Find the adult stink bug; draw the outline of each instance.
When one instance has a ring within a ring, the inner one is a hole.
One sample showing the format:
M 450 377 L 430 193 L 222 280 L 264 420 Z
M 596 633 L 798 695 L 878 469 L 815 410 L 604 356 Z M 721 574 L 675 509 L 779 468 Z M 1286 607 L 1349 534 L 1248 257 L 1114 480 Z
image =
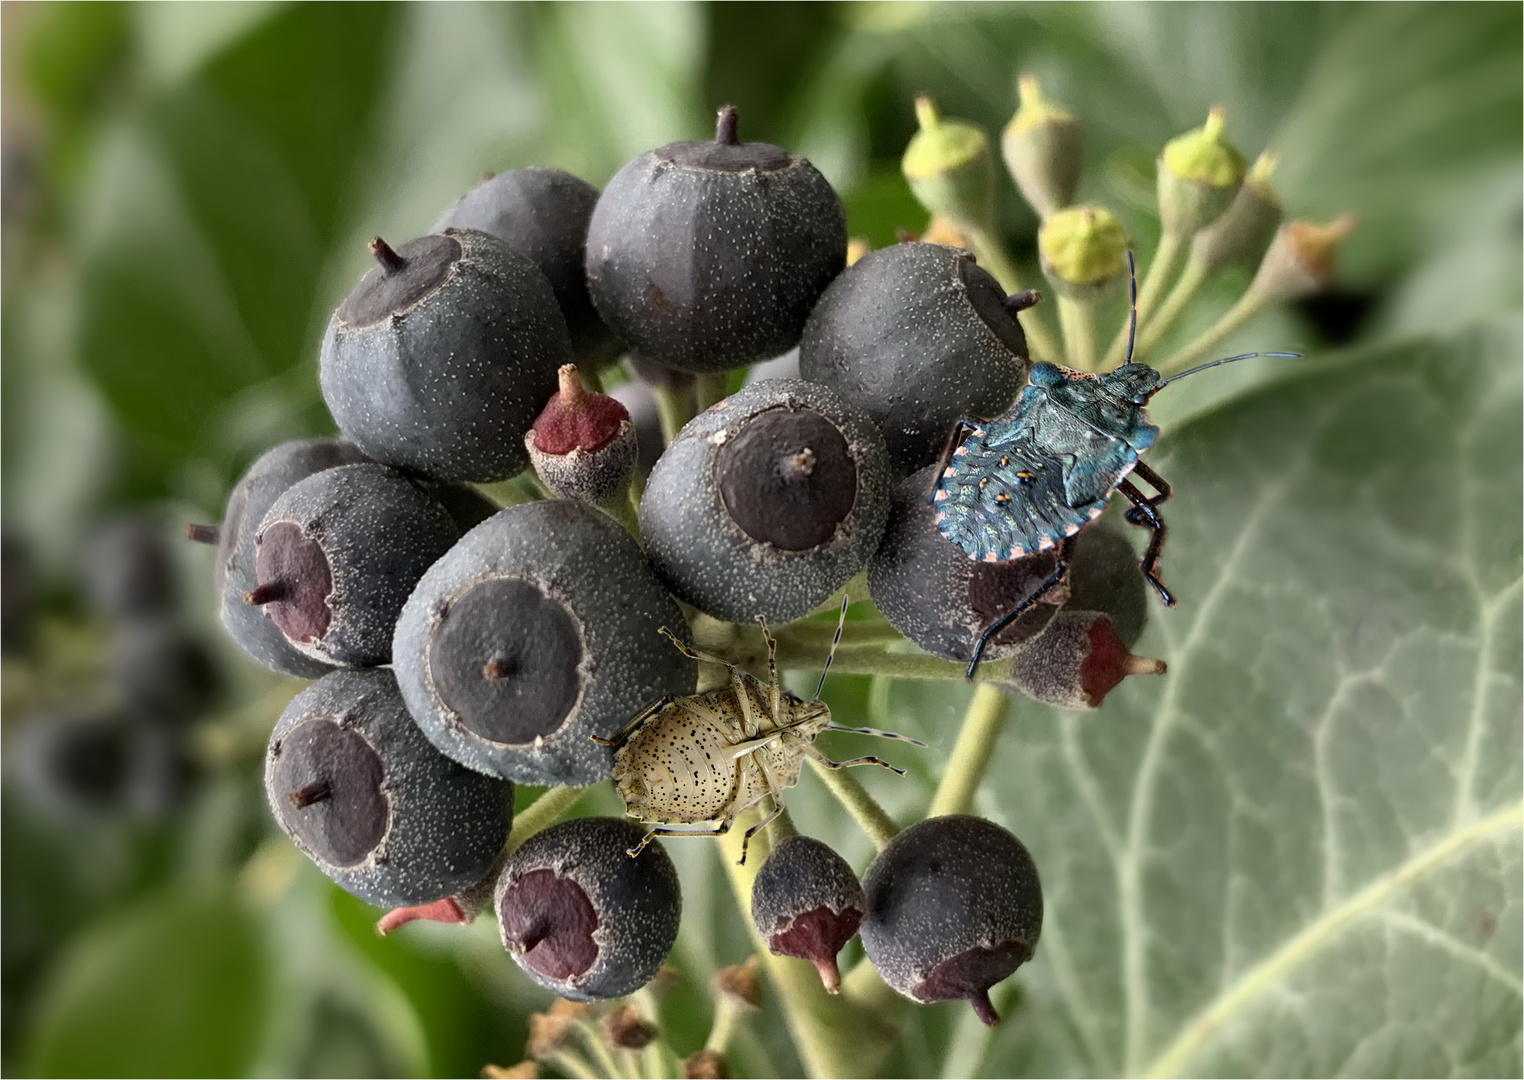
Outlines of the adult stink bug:
M 1113 493 L 1120 491 L 1132 504 L 1124 519 L 1152 532 L 1140 567 L 1166 607 L 1176 602 L 1158 575 L 1158 563 L 1167 530 L 1158 506 L 1172 495 L 1168 483 L 1139 459 L 1160 435 L 1143 410 L 1153 395 L 1175 381 L 1206 369 L 1258 356 L 1295 358 L 1298 353 L 1250 353 L 1209 362 L 1166 379 L 1149 365 L 1132 362 L 1137 317 L 1135 271 L 1131 251 L 1127 252 L 1132 302 L 1126 360 L 1117 369 L 1099 376 L 1043 362 L 1032 365 L 1027 386 L 1010 410 L 989 421 L 961 419 L 953 430 L 931 493 L 938 530 L 974 560 L 1006 562 L 1058 547 L 1060 556 L 1052 572 L 1031 594 L 984 629 L 974 648 L 967 673 L 971 679 L 988 642 L 1065 577 L 1077 532 L 1103 512 Z M 1156 492 L 1147 497 L 1129 478 L 1133 474 Z
M 903 771 L 871 755 L 836 763 L 812 745 L 823 730 L 873 734 L 926 746 L 917 740 L 876 729 L 843 727 L 832 723 L 830 711 L 819 696 L 840 638 L 847 605 L 844 597 L 839 624 L 814 697 L 806 702 L 781 687 L 776 665 L 776 645 L 762 617 L 758 616 L 767 645 L 769 679 L 766 684 L 722 659 L 690 649 L 664 628 L 660 631 L 689 658 L 721 665 L 730 671 L 727 687 L 685 697 L 665 696 L 646 708 L 610 739 L 594 737 L 594 741 L 616 748 L 612 778 L 630 816 L 655 826 L 629 854 L 634 857 L 656 836 L 720 836 L 728 832 L 737 815 L 771 795 L 773 810 L 745 832 L 740 861 L 744 865 L 749 839 L 783 810 L 782 791 L 797 784 L 806 756 L 831 769 L 874 763 L 902 775 Z M 678 830 L 668 825 L 716 823 L 711 830 Z

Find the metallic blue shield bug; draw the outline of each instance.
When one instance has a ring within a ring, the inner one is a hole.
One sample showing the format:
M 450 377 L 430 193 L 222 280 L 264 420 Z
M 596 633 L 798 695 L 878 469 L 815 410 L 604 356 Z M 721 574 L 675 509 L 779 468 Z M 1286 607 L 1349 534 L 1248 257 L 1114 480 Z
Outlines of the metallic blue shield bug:
M 1126 363 L 1100 376 L 1043 362 L 1032 365 L 1028 385 L 1008 412 L 988 421 L 964 419 L 955 426 L 931 493 L 938 530 L 973 560 L 1004 563 L 1058 547 L 1060 556 L 1050 576 L 1019 604 L 986 627 L 974 647 L 967 674 L 971 677 L 988 642 L 1066 576 L 1075 534 L 1102 514 L 1113 493 L 1120 491 L 1132 504 L 1124 517 L 1131 524 L 1150 529 L 1150 540 L 1140 568 L 1167 607 L 1176 602 L 1160 578 L 1157 566 L 1167 529 L 1157 507 L 1171 496 L 1170 485 L 1139 459 L 1156 442 L 1160 429 L 1149 421 L 1144 407 L 1155 393 L 1181 378 L 1209 368 L 1257 356 L 1298 357 L 1297 353 L 1252 353 L 1209 362 L 1165 380 L 1149 365 L 1131 362 L 1136 325 L 1136 279 L 1132 273 L 1133 304 Z M 1147 497 L 1130 478 L 1145 481 L 1156 493 Z

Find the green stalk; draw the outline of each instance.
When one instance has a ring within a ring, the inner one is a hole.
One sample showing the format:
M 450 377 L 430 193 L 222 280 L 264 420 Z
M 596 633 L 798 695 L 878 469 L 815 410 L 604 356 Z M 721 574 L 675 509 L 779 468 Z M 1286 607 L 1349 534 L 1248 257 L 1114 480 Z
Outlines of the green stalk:
M 1093 304 L 1061 295 L 1057 299 L 1060 321 L 1069 365 L 1083 371 L 1096 371 L 1096 348 Z
M 703 412 L 726 397 L 729 378 L 729 372 L 721 372 L 696 376 L 694 387 L 697 412 Z
M 1161 236 L 1154 258 L 1140 287 L 1137 305 L 1137 323 L 1140 335 L 1147 325 L 1149 316 L 1174 274 L 1176 265 L 1187 238 L 1166 231 Z M 1128 325 L 1126 320 L 1107 353 L 1105 367 L 1110 370 L 1122 363 L 1125 357 L 1128 332 Z
M 552 824 L 586 794 L 588 788 L 566 787 L 549 788 L 529 806 L 515 816 L 505 848 L 509 852 L 515 850 L 528 838 Z
M 882 850 L 901 829 L 896 822 L 845 769 L 832 769 L 812 761 L 816 767 L 817 773 L 828 789 L 849 812 L 868 836 L 878 850 Z
M 1140 334 L 1137 346 L 1138 354 L 1146 353 L 1169 329 L 1208 277 L 1209 267 L 1193 256 L 1188 262 L 1184 271 L 1157 314 Z
M 1251 286 L 1230 309 L 1220 317 L 1216 323 L 1187 346 L 1173 355 L 1163 364 L 1158 365 L 1161 374 L 1167 376 L 1181 370 L 1195 362 L 1264 308 L 1266 301 L 1264 295 L 1254 290 Z
M 597 503 L 598 508 L 616 521 L 639 542 L 641 538 L 638 519 L 638 504 L 634 502 L 631 488 L 627 486 L 625 490 L 610 499 L 605 503 Z
M 664 444 L 670 444 L 681 429 L 694 415 L 692 397 L 689 388 L 678 389 L 653 385 L 651 389 L 657 405 Z
M 942 779 L 927 812 L 927 817 L 966 813 L 990 763 L 995 744 L 1002 730 L 1011 705 L 1011 696 L 992 684 L 986 683 L 979 686 L 969 703 L 958 737 Z
M 967 237 L 976 261 L 995 278 L 1008 295 L 1022 291 L 1023 287 L 1020 273 L 999 240 L 991 230 L 960 221 L 958 225 Z M 1021 314 L 1019 321 L 1025 333 L 1032 359 L 1059 362 L 1065 356 L 1057 339 L 1040 313 L 1033 308 Z
M 827 995 L 812 965 L 792 958 L 773 955 L 756 930 L 750 916 L 750 897 L 757 870 L 772 847 L 765 831 L 753 839 L 746 866 L 737 865 L 744 828 L 758 818 L 752 811 L 718 842 L 726 873 L 745 925 L 782 1006 L 786 1022 L 805 1070 L 810 1077 L 856 1077 L 874 1074 L 898 1034 L 879 1013 L 867 1012 L 840 996 Z

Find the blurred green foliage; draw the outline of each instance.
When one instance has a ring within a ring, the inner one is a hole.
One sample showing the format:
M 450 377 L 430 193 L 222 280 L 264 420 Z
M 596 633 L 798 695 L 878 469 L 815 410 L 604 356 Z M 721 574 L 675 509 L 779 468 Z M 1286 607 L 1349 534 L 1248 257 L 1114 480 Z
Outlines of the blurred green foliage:
M 808 154 L 843 193 L 851 232 L 882 245 L 926 222 L 897 172 L 917 91 L 995 132 L 1014 109 L 1014 74 L 1029 71 L 1084 120 L 1089 165 L 1080 197 L 1110 205 L 1146 252 L 1156 234 L 1151 163 L 1162 143 L 1224 103 L 1231 137 L 1250 157 L 1271 146 L 1288 215 L 1318 220 L 1358 212 L 1334 294 L 1250 323 L 1227 346 L 1354 350 L 1323 373 L 1238 370 L 1185 386 L 1157 415 L 1185 425 L 1161 460 L 1200 493 L 1174 517 L 1173 575 L 1205 620 L 1144 639 L 1176 668 L 1167 689 L 1128 687 L 1103 715 L 1077 718 L 1023 707 L 981 811 L 1010 823 L 1032 846 L 1049 886 L 1050 927 L 1009 1022 L 989 1040 L 947 1007 L 916 1012 L 890 1067 L 907 1075 L 1124 1072 L 1152 1066 L 1243 1073 L 1519 1071 L 1518 844 L 1511 833 L 1465 855 L 1473 893 L 1451 877 L 1427 885 L 1401 913 L 1275 985 L 1278 1002 L 1232 1016 L 1219 1042 L 1190 1042 L 1217 992 L 1340 909 L 1340 890 L 1402 871 L 1415 849 L 1518 804 L 1518 769 L 1479 774 L 1478 760 L 1517 761 L 1521 58 L 1519 5 L 1199 4 L 43 4 L 5 8 L 3 371 L 0 375 L 5 529 L 29 542 L 50 616 L 74 619 L 70 569 L 92 522 L 109 506 L 154 502 L 179 519 L 215 519 L 230 482 L 253 456 L 282 439 L 332 430 L 316 389 L 316 343 L 330 311 L 364 266 L 369 235 L 413 236 L 485 170 L 552 163 L 600 183 L 636 152 L 704 132 L 718 103 L 738 104 L 744 133 Z M 547 1003 L 505 960 L 487 920 L 466 930 L 423 926 L 379 941 L 368 910 L 322 881 L 269 827 L 255 776 L 262 734 L 295 684 L 264 677 L 230 655 L 241 699 L 217 724 L 247 736 L 179 821 L 62 828 L 5 799 L 3 1070 L 10 1075 L 465 1075 L 520 1059 L 527 1014 Z M 676 1045 L 696 1048 L 707 1030 L 706 978 L 748 947 L 710 845 L 674 843 L 687 901 L 669 1016 Z M 831 691 L 840 716 L 919 734 L 934 746 L 905 784 L 873 783 L 892 813 L 918 814 L 949 746 L 964 690 L 843 678 Z M 1304 806 L 1320 792 L 1350 808 L 1353 854 L 1295 815 L 1218 836 L 1243 803 Z M 734 1054 L 743 1074 L 789 1074 L 800 1068 L 774 1009 L 746 1030 Z M 1331 760 L 1342 773 L 1300 789 L 1318 720 L 1349 708 L 1360 733 Z M 1000 219 L 1029 270 L 1035 218 L 1003 182 Z M 1434 954 L 1483 956 L 1470 969 L 1389 939 L 1437 908 Z M 1178 329 L 1181 342 L 1208 324 L 1244 284 L 1230 275 Z M 799 820 L 829 823 L 840 816 L 808 782 L 795 795 Z M 819 830 L 861 868 L 868 843 L 839 821 Z M 1473 767 L 1463 791 L 1433 775 L 1429 749 Z M 1473 907 L 1514 924 L 1479 939 Z M 1238 894 L 1267 867 L 1275 885 L 1264 898 Z M 1159 858 L 1117 861 L 1119 835 Z M 1327 591 L 1285 599 L 1280 582 L 1301 580 Z M 1408 982 L 1433 988 L 1429 1004 L 1400 1001 Z M 1269 724 L 1286 694 L 1299 728 Z M 1242 482 L 1225 488 L 1211 461 L 1231 461 Z M 205 579 L 210 561 L 189 553 L 186 571 Z M 1138 798 L 1163 810 L 1139 822 Z M 1433 1030 L 1408 1032 L 1428 1007 Z

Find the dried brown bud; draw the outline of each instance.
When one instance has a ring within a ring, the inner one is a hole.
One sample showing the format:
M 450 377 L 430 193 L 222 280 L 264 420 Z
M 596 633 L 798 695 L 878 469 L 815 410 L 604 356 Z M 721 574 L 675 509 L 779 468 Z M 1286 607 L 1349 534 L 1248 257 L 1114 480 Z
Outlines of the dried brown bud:
M 484 1065 L 480 1074 L 483 1080 L 538 1080 L 540 1075 L 538 1067 L 535 1062 L 527 1060 L 510 1067 L 503 1067 L 491 1064 Z
M 600 1027 L 607 1042 L 613 1049 L 642 1050 L 655 1039 L 658 1033 L 655 1026 L 643 1020 L 634 1005 L 626 1003 L 618 1006 L 600 1020 Z
M 714 991 L 730 998 L 737 1004 L 749 1010 L 759 1008 L 761 1004 L 761 989 L 759 976 L 760 960 L 755 954 L 741 964 L 728 966 L 720 969 L 711 981 L 711 986 Z
M 730 1074 L 723 1058 L 716 1052 L 707 1049 L 698 1051 L 683 1061 L 681 1065 L 683 1080 L 728 1080 Z

